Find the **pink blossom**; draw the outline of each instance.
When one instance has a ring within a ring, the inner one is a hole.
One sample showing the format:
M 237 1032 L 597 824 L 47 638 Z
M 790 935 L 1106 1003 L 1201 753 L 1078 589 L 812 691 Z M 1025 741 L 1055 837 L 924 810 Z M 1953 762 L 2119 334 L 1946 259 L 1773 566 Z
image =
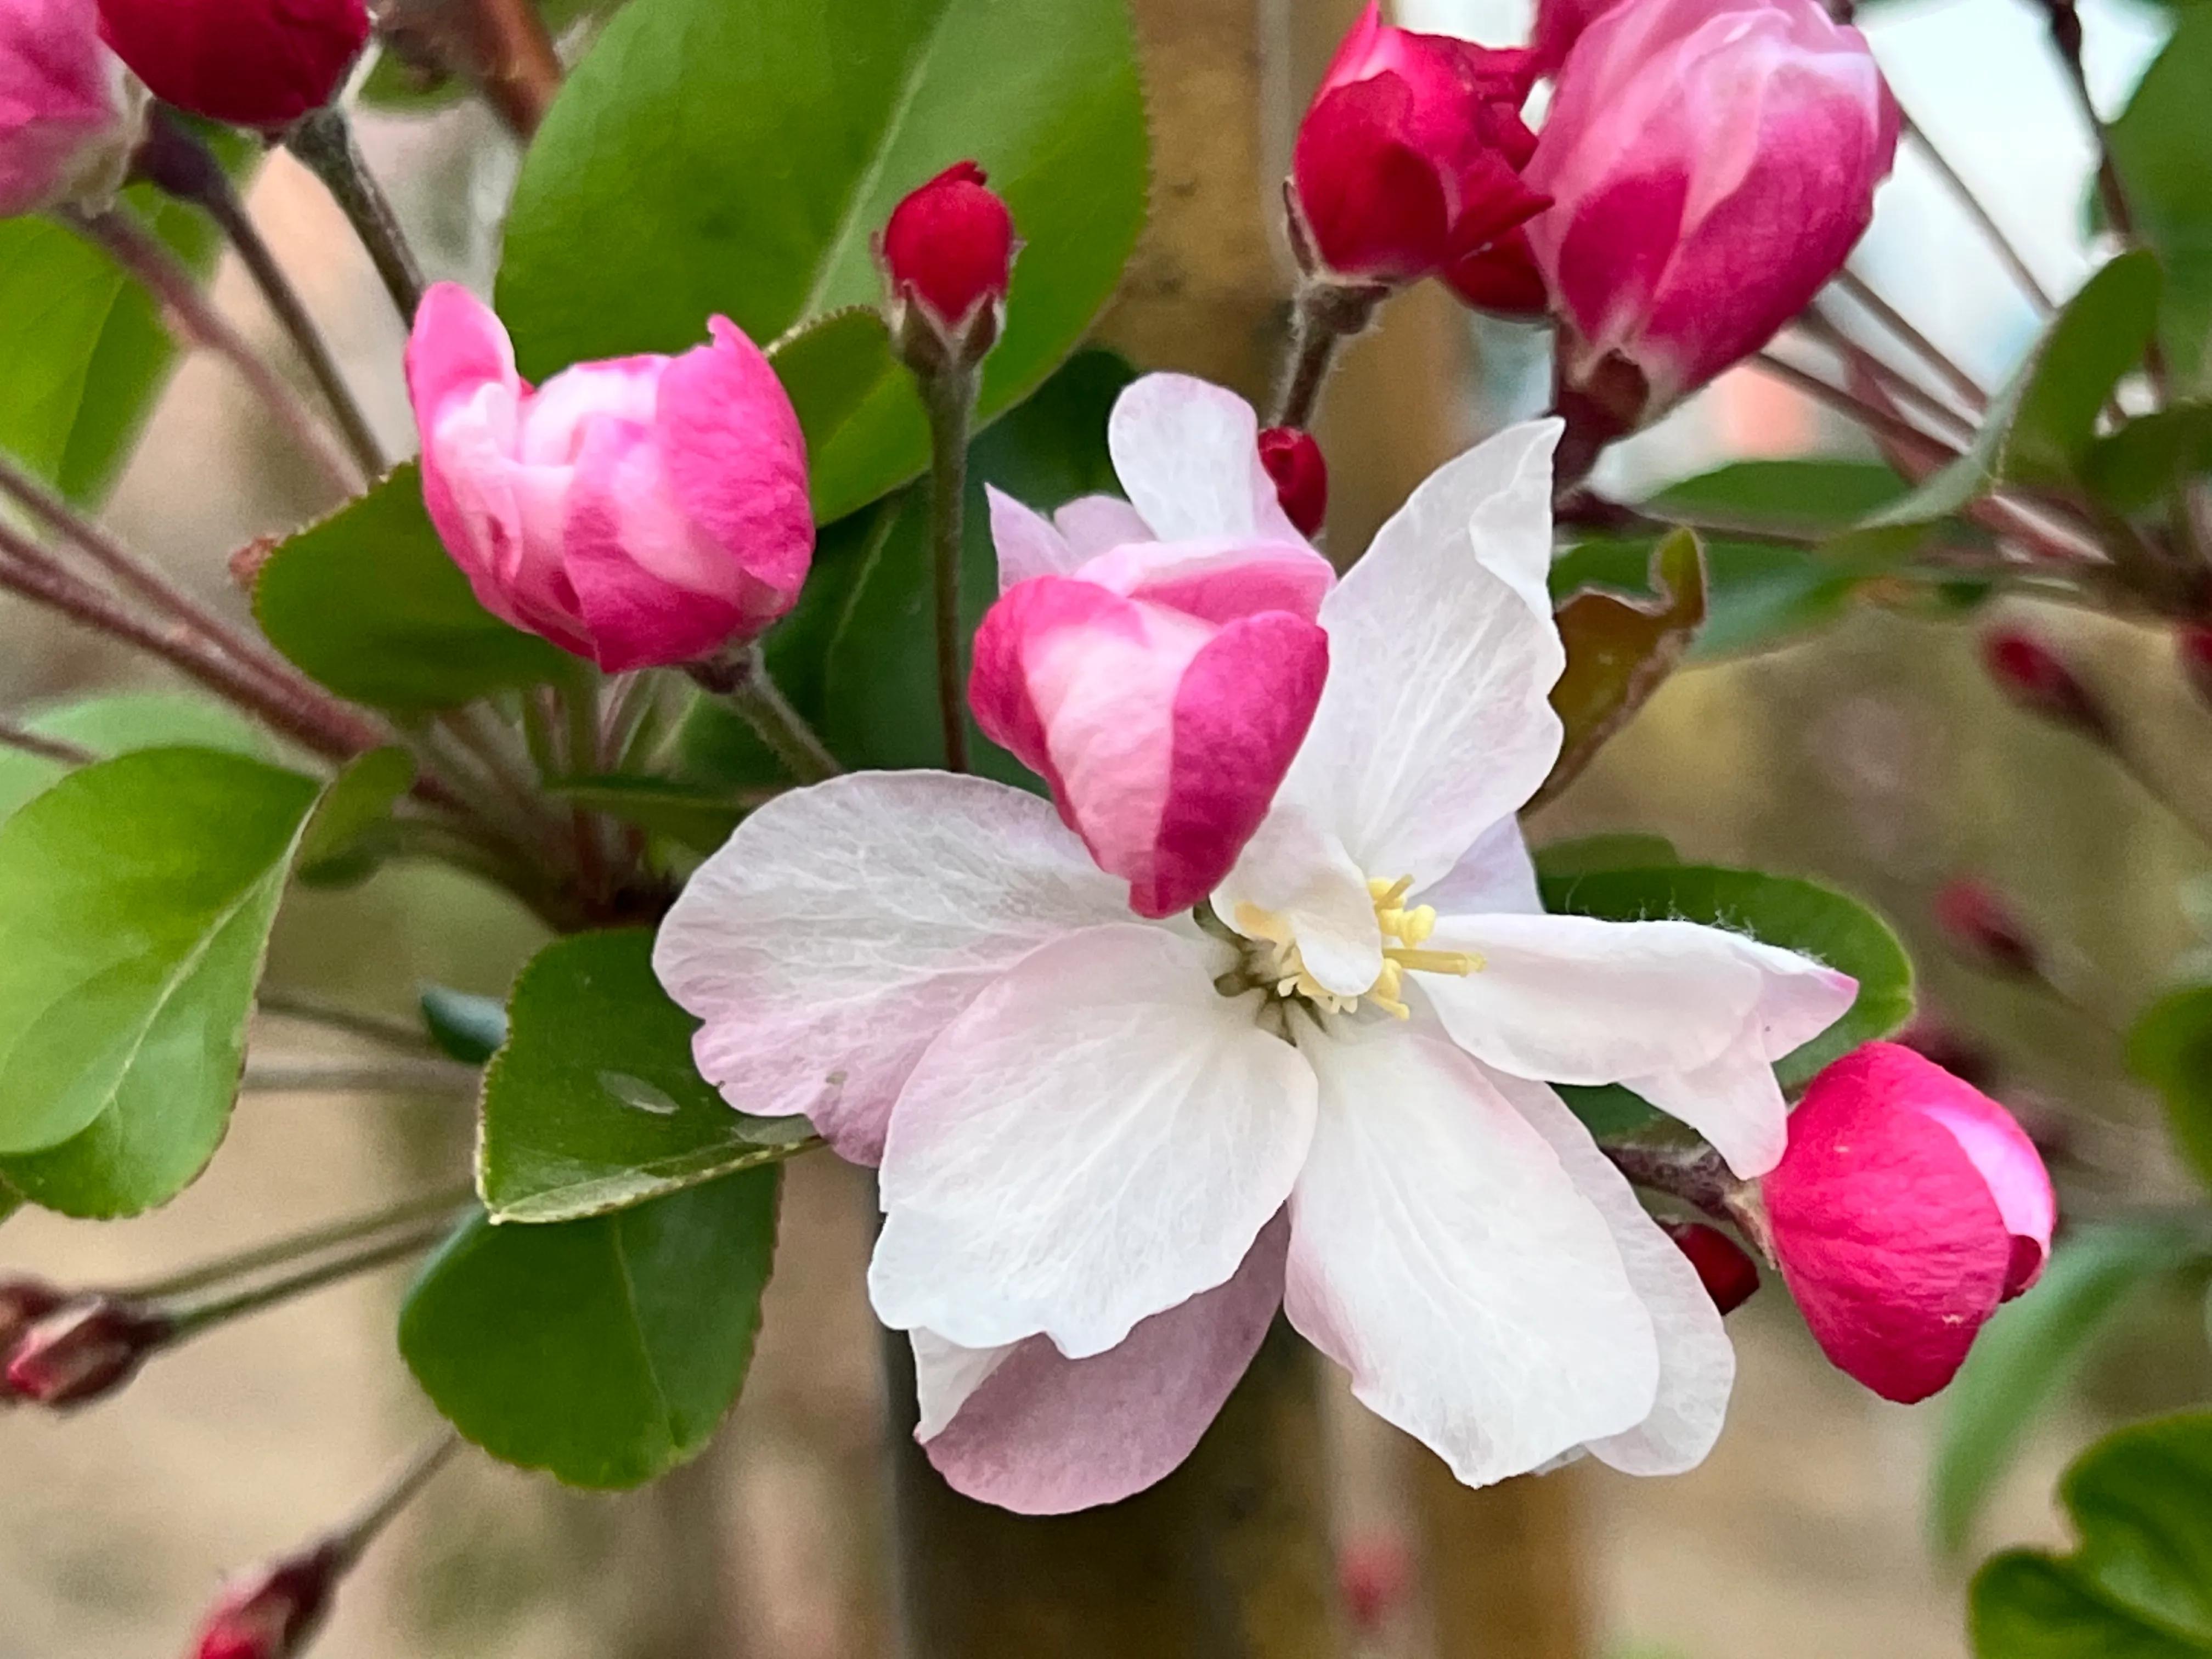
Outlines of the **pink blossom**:
M 611 672 L 696 660 L 762 631 L 791 609 L 810 567 L 813 541 L 804 441 L 793 406 L 765 358 L 732 323 L 714 318 L 711 343 L 673 358 L 651 355 L 575 365 L 534 390 L 517 374 L 509 339 L 495 316 L 464 289 L 440 283 L 425 298 L 407 351 L 408 378 L 422 441 L 424 496 L 434 525 L 483 604 L 496 615 Z
M 1528 240 L 1565 329 L 1562 363 L 1571 383 L 1586 384 L 1607 358 L 1621 359 L 1642 374 L 1647 417 L 1765 343 L 1834 273 L 1870 222 L 1874 189 L 1891 169 L 1899 113 L 1862 34 L 1832 22 L 1817 0 L 1625 0 L 1590 21 L 1567 55 L 1526 179 L 1554 204 L 1528 223 Z
M 0 218 L 28 214 L 82 197 L 99 197 L 119 186 L 139 134 L 144 94 L 100 40 L 97 0 L 11 0 L 0 9 Z
M 2011 1115 L 1995 1101 L 1908 1048 L 1876 1042 L 1853 1051 L 1819 1074 L 1790 1121 L 1788 1151 L 1760 1185 L 1780 1267 L 1814 1335 L 1832 1362 L 1886 1399 L 1911 1402 L 1942 1389 L 1962 1364 L 1978 1329 L 2000 1304 L 2035 1284 L 2048 1256 L 2056 1214 L 2052 1188 L 2039 1153 Z
M 1326 678 L 1328 644 L 1316 618 L 1334 574 L 1286 519 L 1261 453 L 1256 416 L 1234 395 L 1185 377 L 1158 375 L 1136 383 L 1118 402 L 1109 431 L 1118 472 L 1134 504 L 1095 497 L 1065 509 L 1057 526 L 996 491 L 990 502 L 1004 575 L 1017 579 L 986 617 L 977 635 L 969 696 L 981 729 L 1048 780 L 1062 815 L 1104 869 L 1129 881 L 1131 906 L 1147 917 L 1188 910 L 1222 879 L 1260 823 L 1308 727 Z M 1184 498 L 1177 486 L 1188 478 L 1218 479 L 1219 488 Z
M 1518 112 L 1530 85 L 1526 53 L 1485 49 L 1469 41 L 1386 26 L 1371 0 L 1333 60 L 1297 135 L 1291 190 L 1301 226 L 1322 265 L 1340 280 L 1355 283 L 1403 283 L 1437 272 L 1474 253 L 1544 206 L 1546 199 L 1519 178 L 1534 143 Z

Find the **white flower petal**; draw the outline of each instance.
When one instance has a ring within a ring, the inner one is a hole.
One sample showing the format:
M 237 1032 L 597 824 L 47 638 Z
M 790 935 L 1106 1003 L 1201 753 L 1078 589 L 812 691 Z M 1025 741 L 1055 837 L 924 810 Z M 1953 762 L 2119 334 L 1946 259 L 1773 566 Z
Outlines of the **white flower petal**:
M 1077 558 L 1079 564 L 1120 546 L 1152 542 L 1157 539 L 1145 520 L 1129 503 L 1115 496 L 1095 495 L 1078 498 L 1060 507 L 1054 515 L 1054 526 Z
M 1116 1346 L 1139 1322 L 1227 1280 L 1288 1193 L 1311 1140 L 1315 1082 L 1298 1052 L 1255 1024 L 1258 993 L 1224 999 L 1212 986 L 1231 957 L 1225 946 L 1129 923 L 1091 929 L 1042 946 L 989 986 L 928 1049 L 902 1091 L 886 1144 L 879 1190 L 886 1217 L 869 1276 L 878 1316 L 894 1329 L 925 1328 L 966 1348 L 990 1348 L 1042 1333 L 1072 1359 Z
M 1294 1193 L 1285 1309 L 1299 1330 L 1351 1372 L 1357 1397 L 1442 1455 L 1462 1481 L 1477 1486 L 1528 1471 L 1579 1445 L 1632 1430 L 1652 1413 L 1660 1367 L 1651 1319 L 1632 1286 L 1606 1220 L 1576 1186 L 1547 1143 L 1463 1053 L 1414 1027 L 1334 1020 L 1328 1035 L 1302 1042 L 1321 1081 L 1321 1103 L 1312 1155 Z
M 1389 881 L 1410 874 L 1417 889 L 1439 881 L 1483 831 L 1522 806 L 1551 770 L 1563 733 L 1548 694 L 1565 667 L 1564 650 L 1540 583 L 1550 546 L 1550 455 L 1559 426 L 1550 421 L 1514 427 L 1444 466 L 1425 481 L 1323 604 L 1321 619 L 1330 637 L 1331 675 L 1309 738 L 1279 798 L 1295 801 L 1332 828 L 1367 873 Z
M 915 1369 L 918 1419 L 915 1432 L 917 1440 L 927 1443 L 949 1425 L 969 1400 L 1020 1347 L 1020 1343 L 980 1349 L 963 1347 L 925 1329 L 908 1333 Z
M 1509 914 L 1540 914 L 1543 909 L 1534 865 L 1517 819 L 1510 814 L 1478 838 L 1448 873 L 1434 885 L 1413 896 L 1412 903 L 1428 905 L 1443 916 L 1465 916 Z
M 1077 929 L 1127 917 L 1124 884 L 1100 872 L 1045 801 L 989 781 L 933 773 L 856 775 L 781 797 L 753 813 L 695 875 L 662 927 L 653 957 L 656 971 L 672 999 L 705 1023 L 693 1045 L 701 1072 L 739 1109 L 759 1115 L 806 1115 L 845 1158 L 872 1164 L 878 1159 L 890 1107 L 930 1041 L 990 981 L 1038 945 Z
M 1494 1073 L 1490 1079 L 1546 1139 L 1577 1188 L 1603 1216 L 1612 1233 L 1629 1279 L 1652 1319 L 1661 1367 L 1657 1395 L 1650 1416 L 1634 1428 L 1591 1442 L 1589 1449 L 1610 1466 L 1637 1475 L 1675 1474 L 1698 1465 L 1710 1452 L 1722 1429 L 1735 1376 L 1735 1358 L 1719 1313 L 1689 1260 L 1644 1209 L 1626 1180 L 1597 1147 L 1587 1130 L 1548 1086 Z
M 1260 918 L 1246 915 L 1247 907 L 1273 919 L 1267 927 L 1287 927 L 1300 949 L 1305 968 L 1319 983 L 1343 996 L 1358 996 L 1375 983 L 1382 966 L 1382 937 L 1365 878 L 1335 837 L 1301 809 L 1279 800 L 1211 901 L 1219 919 L 1249 937 L 1261 937 Z
M 1083 561 L 1053 522 L 994 486 L 985 486 L 993 538 L 998 558 L 1000 592 L 1038 576 L 1071 574 Z
M 1250 405 L 1231 392 L 1190 376 L 1155 373 L 1136 380 L 1121 393 L 1109 418 L 1109 447 L 1117 475 L 1130 501 L 1158 541 L 1228 538 L 1303 545 L 1304 539 L 1285 517 L 1258 452 L 1259 420 Z

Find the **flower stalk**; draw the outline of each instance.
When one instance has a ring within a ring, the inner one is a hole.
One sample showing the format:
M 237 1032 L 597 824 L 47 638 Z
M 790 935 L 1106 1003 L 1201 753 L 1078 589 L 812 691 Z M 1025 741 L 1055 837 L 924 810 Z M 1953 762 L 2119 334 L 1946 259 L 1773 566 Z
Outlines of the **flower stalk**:
M 976 395 L 976 374 L 971 368 L 949 367 L 921 381 L 933 437 L 929 507 L 933 583 L 933 617 L 939 714 L 946 769 L 957 774 L 970 770 L 960 589 L 968 477 L 969 437 Z
M 71 743 L 42 737 L 11 722 L 0 721 L 0 747 L 73 768 L 90 764 L 100 758 L 94 752 Z
M 322 182 L 353 227 L 404 323 L 411 323 L 421 303 L 426 283 L 386 195 L 360 151 L 349 119 L 335 104 L 308 115 L 285 133 L 284 145 Z
M 1271 428 L 1310 428 L 1324 387 L 1342 342 L 1364 331 L 1390 290 L 1381 286 L 1349 286 L 1311 276 L 1301 283 L 1294 306 L 1284 373 L 1270 422 Z
M 845 770 L 805 718 L 787 702 L 770 674 L 758 645 L 750 642 L 715 657 L 686 665 L 685 671 L 705 691 L 726 698 L 800 783 L 817 783 Z

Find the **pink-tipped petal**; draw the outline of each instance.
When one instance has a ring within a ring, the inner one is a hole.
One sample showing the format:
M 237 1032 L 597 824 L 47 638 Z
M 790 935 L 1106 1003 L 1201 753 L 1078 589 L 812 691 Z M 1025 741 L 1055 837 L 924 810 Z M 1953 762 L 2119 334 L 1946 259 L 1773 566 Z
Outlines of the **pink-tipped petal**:
M 426 290 L 414 322 L 404 359 L 409 391 L 417 414 L 427 429 L 439 410 L 457 391 L 465 396 L 485 381 L 505 386 L 519 394 L 526 390 L 517 374 L 510 337 L 495 313 L 461 284 L 442 281 Z
M 998 556 L 1001 592 L 1036 577 L 1071 574 L 1082 562 L 1054 523 L 994 486 L 985 486 L 994 548 Z
M 1127 501 L 1112 495 L 1095 495 L 1077 498 L 1057 509 L 1053 520 L 1078 564 L 1117 546 L 1156 539 L 1149 526 Z
M 1279 611 L 1313 623 L 1335 580 L 1334 568 L 1319 554 L 1305 545 L 1203 539 L 1170 543 L 1124 544 L 1083 564 L 1077 574 L 1085 580 L 1208 622 L 1223 624 L 1267 611 Z

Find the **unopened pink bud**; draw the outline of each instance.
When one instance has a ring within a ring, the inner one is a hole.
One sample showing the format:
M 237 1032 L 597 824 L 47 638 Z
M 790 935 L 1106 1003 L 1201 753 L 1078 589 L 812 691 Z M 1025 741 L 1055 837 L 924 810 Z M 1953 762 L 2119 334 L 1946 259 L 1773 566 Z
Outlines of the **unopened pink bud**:
M 2008 903 L 1994 889 L 1972 878 L 1959 878 L 1944 884 L 1931 902 L 1931 914 L 1948 946 L 1961 958 L 1989 972 L 2023 978 L 2035 978 L 2040 972 L 2041 957 L 2033 936 Z
M 167 1316 L 129 1302 L 96 1296 L 76 1300 L 32 1325 L 9 1352 L 5 1373 L 6 1394 L 9 1398 L 55 1408 L 67 1408 L 93 1402 L 120 1389 L 173 1335 L 173 1322 Z
M 2032 1141 L 2002 1105 L 1912 1051 L 1891 1042 L 1865 1044 L 1819 1073 L 1790 1118 L 1784 1158 L 1760 1185 L 1777 1261 L 1814 1335 L 1832 1362 L 1885 1398 L 1911 1403 L 1942 1389 L 1962 1364 L 1978 1329 L 2001 1304 L 2034 1285 L 2047 1259 L 2056 1218 L 2050 1177 Z
M 43 1281 L 21 1277 L 0 1279 L 0 1355 L 5 1355 L 32 1326 L 64 1306 L 69 1299 L 66 1293 Z
M 280 131 L 334 100 L 369 39 L 371 21 L 364 0 L 99 0 L 105 39 L 160 99 L 212 119 L 267 131 Z
M 1548 295 L 1542 274 L 1535 264 L 1524 227 L 1517 227 L 1487 247 L 1455 263 L 1443 272 L 1445 282 L 1463 301 L 1479 311 L 1527 322 L 1540 319 L 1547 311 Z
M 1311 274 L 1348 285 L 1394 285 L 1442 272 L 1492 243 L 1546 205 L 1547 197 L 1524 185 L 1520 176 L 1536 142 L 1518 114 L 1532 80 L 1526 52 L 1487 50 L 1467 40 L 1389 26 L 1371 0 L 1328 68 L 1296 136 L 1291 183 L 1295 240 Z
M 2113 737 L 2112 721 L 2101 703 L 2050 643 L 2019 628 L 1998 628 L 1986 633 L 1982 641 L 1984 665 L 1992 680 L 2010 701 L 2024 710 L 2106 743 Z
M 804 438 L 790 400 L 763 355 L 726 319 L 711 319 L 709 343 L 678 356 L 645 356 L 576 364 L 534 389 L 519 377 L 507 334 L 494 313 L 462 287 L 441 283 L 425 296 L 407 351 L 407 373 L 422 443 L 425 503 L 445 544 L 488 611 L 611 672 L 687 664 L 758 635 L 793 607 L 810 566 L 814 540 Z
M 9 0 L 0 7 L 0 218 L 27 215 L 69 202 L 106 196 L 120 185 L 141 133 L 144 94 L 100 39 L 97 0 Z
M 289 1659 L 304 1650 L 327 1616 L 343 1564 L 343 1552 L 334 1544 L 325 1544 L 249 1571 L 226 1585 L 203 1627 L 191 1659 Z
M 1734 1311 L 1759 1291 L 1760 1282 L 1757 1266 L 1747 1252 L 1717 1228 L 1700 1223 L 1665 1220 L 1659 1224 L 1692 1265 L 1709 1296 L 1723 1316 Z
M 2177 653 L 2182 670 L 2200 701 L 2212 707 L 2212 626 L 2192 624 L 2179 629 L 2176 635 Z
M 988 188 L 986 173 L 972 160 L 957 163 L 908 195 L 894 210 L 879 240 L 878 252 L 896 303 L 920 304 L 941 336 L 963 333 L 981 309 L 1006 301 L 1017 243 L 1012 215 L 1004 200 Z
M 1303 535 L 1316 536 L 1326 520 L 1328 495 L 1328 474 L 1325 457 L 1311 433 L 1297 428 L 1272 428 L 1260 433 L 1258 446 L 1261 461 L 1276 486 L 1279 501 L 1286 516 Z

